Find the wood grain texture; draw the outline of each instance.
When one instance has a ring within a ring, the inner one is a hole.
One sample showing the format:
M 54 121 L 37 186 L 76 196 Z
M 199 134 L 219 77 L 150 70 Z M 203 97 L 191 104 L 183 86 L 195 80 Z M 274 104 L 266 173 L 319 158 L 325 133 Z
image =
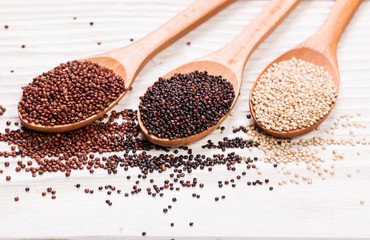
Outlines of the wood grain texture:
M 314 179 L 313 184 L 290 184 L 279 187 L 276 182 L 285 177 L 279 168 L 275 169 L 269 165 L 261 164 L 262 176 L 250 171 L 234 190 L 230 187 L 217 188 L 217 180 L 235 178 L 235 173 L 226 171 L 224 167 L 215 168 L 211 173 L 204 171 L 195 171 L 187 177 L 196 177 L 207 186 L 203 189 L 183 189 L 179 192 L 165 194 L 164 198 L 153 199 L 144 194 L 128 198 L 118 195 L 111 195 L 113 206 L 109 207 L 105 204 L 106 194 L 97 192 L 87 196 L 82 191 L 86 187 L 96 190 L 98 186 L 108 184 L 116 185 L 125 192 L 132 188 L 135 177 L 128 182 L 125 178 L 128 174 L 135 176 L 140 172 L 136 169 L 130 169 L 127 173 L 120 169 L 117 175 L 109 175 L 101 170 L 92 175 L 84 171 L 73 173 L 69 179 L 60 174 L 45 174 L 41 177 L 33 178 L 28 174 L 18 174 L 13 171 L 17 160 L 11 158 L 11 168 L 3 168 L 4 158 L 0 158 L 0 168 L 5 170 L 0 176 L 0 239 L 51 238 L 76 239 L 128 239 L 141 238 L 141 232 L 146 231 L 148 239 L 239 239 L 244 238 L 277 239 L 370 238 L 370 152 L 369 145 L 354 147 L 348 146 L 330 146 L 326 157 L 330 159 L 332 148 L 345 153 L 345 159 L 335 163 L 336 175 L 325 180 Z M 139 39 L 165 22 L 190 4 L 188 0 L 108 0 L 103 2 L 96 0 L 77 1 L 73 0 L 56 1 L 38 0 L 0 0 L 0 104 L 7 108 L 6 114 L 0 117 L 0 129 L 4 129 L 6 120 L 18 120 L 16 108 L 22 87 L 35 76 L 63 62 L 109 51 L 130 43 L 129 38 Z M 140 95 L 158 78 L 176 67 L 219 49 L 238 35 L 266 4 L 266 0 L 240 0 L 235 3 L 175 43 L 148 62 L 136 79 L 132 89 L 114 109 L 137 108 Z M 329 118 L 321 125 L 321 129 L 304 137 L 326 136 L 325 130 L 330 128 L 336 118 L 345 113 L 354 114 L 363 113 L 354 120 L 367 125 L 368 129 L 354 129 L 355 137 L 366 137 L 370 141 L 370 31 L 370 0 L 365 0 L 347 28 L 338 44 L 338 61 L 341 77 L 341 90 L 338 100 Z M 234 115 L 223 122 L 226 129 L 222 135 L 218 130 L 209 136 L 215 143 L 224 137 L 246 136 L 242 134 L 232 134 L 232 127 L 251 123 L 245 117 L 248 111 L 249 92 L 252 84 L 266 65 L 280 55 L 312 35 L 325 20 L 335 1 L 329 0 L 304 0 L 271 36 L 263 42 L 250 58 L 244 70 L 243 83 L 239 99 L 234 109 Z M 257 188 L 245 188 L 245 181 L 257 179 L 269 178 L 275 191 L 268 191 L 268 185 Z M 57 190 L 57 199 L 42 198 L 40 193 L 50 186 Z M 191 145 L 195 153 L 211 155 L 219 151 L 207 151 L 200 148 L 207 140 Z M 263 156 L 259 151 L 236 150 L 243 156 Z M 346 129 L 341 129 L 334 137 L 339 139 L 351 137 Z M 149 178 L 154 178 L 161 182 L 168 178 L 168 174 L 153 174 Z M 304 165 L 288 167 L 302 174 L 307 173 Z M 173 208 L 166 216 L 161 210 L 171 203 Z M 214 196 L 226 195 L 225 201 L 214 202 Z M 202 195 L 200 199 L 191 198 L 193 191 Z M 6 175 L 12 175 L 12 182 L 5 182 Z M 77 182 L 82 185 L 80 191 L 73 187 Z M 26 185 L 32 189 L 28 194 L 23 191 Z M 170 201 L 174 195 L 179 201 L 175 204 Z M 0 149 L 8 149 L 7 145 L 0 143 Z M 14 202 L 14 196 L 20 196 L 20 202 Z M 194 228 L 187 226 L 190 221 L 194 222 Z M 142 189 L 150 184 L 142 181 Z M 6 31 L 2 26 L 6 24 L 10 26 Z M 352 175 L 351 179 L 346 176 L 349 171 Z M 169 222 L 176 222 L 172 229 Z M 240 173 L 243 169 L 238 167 L 236 172 Z M 359 200 L 364 200 L 365 204 L 361 205 Z M 93 20 L 94 26 L 88 25 Z

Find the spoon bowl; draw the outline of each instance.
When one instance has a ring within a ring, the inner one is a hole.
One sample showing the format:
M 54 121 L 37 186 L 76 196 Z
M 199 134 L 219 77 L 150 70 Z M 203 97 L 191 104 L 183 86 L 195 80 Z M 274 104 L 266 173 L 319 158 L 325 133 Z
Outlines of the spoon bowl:
M 89 117 L 76 123 L 67 124 L 61 125 L 50 126 L 46 126 L 39 124 L 31 123 L 24 119 L 18 111 L 18 115 L 23 125 L 27 128 L 36 131 L 52 133 L 71 131 L 81 128 L 95 121 L 101 117 L 116 105 L 123 97 L 127 92 L 133 82 L 133 77 L 130 82 L 125 80 L 125 86 L 126 90 L 114 101 L 110 104 L 104 110 L 97 114 Z M 127 79 L 126 71 L 124 67 L 120 62 L 113 58 L 106 56 L 97 56 L 89 58 L 79 60 L 81 61 L 88 61 L 99 64 L 99 65 L 107 68 L 113 70 L 114 73 L 122 77 L 122 79 Z M 23 96 L 22 96 L 20 100 L 21 101 Z
M 207 71 L 211 75 L 218 76 L 220 75 L 228 81 L 233 87 L 236 94 L 233 101 L 229 111 L 219 120 L 217 124 L 212 126 L 206 130 L 197 134 L 184 138 L 176 138 L 172 140 L 165 138 L 160 138 L 148 133 L 148 129 L 144 125 L 141 120 L 140 109 L 138 112 L 138 119 L 139 125 L 145 137 L 154 144 L 170 147 L 182 146 L 201 139 L 203 138 L 219 127 L 221 124 L 227 117 L 230 113 L 236 103 L 240 90 L 241 85 L 236 73 L 231 69 L 221 63 L 209 60 L 198 60 L 183 65 L 169 72 L 161 78 L 165 79 L 169 78 L 177 73 L 188 73 L 193 72 L 197 70 L 201 72 Z
M 336 52 L 337 48 L 337 44 L 341 35 L 363 0 L 337 0 L 333 8 L 325 22 L 315 34 L 293 49 L 285 53 L 273 61 L 261 72 L 251 89 L 249 104 L 251 114 L 255 122 L 262 130 L 271 135 L 283 138 L 289 138 L 299 136 L 309 132 L 318 127 L 329 115 L 335 104 L 332 105 L 328 113 L 322 118 L 311 126 L 288 131 L 279 131 L 268 129 L 259 122 L 256 116 L 252 100 L 252 94 L 257 84 L 257 80 L 274 64 L 289 60 L 293 58 L 299 59 L 316 65 L 324 68 L 331 76 L 336 88 L 337 93 L 339 93 L 340 81 L 339 71 Z
M 339 93 L 339 89 L 340 81 L 339 74 L 336 62 L 333 62 L 323 54 L 313 49 L 307 47 L 298 47 L 287 52 L 282 55 L 269 64 L 260 74 L 257 79 L 258 79 L 274 64 L 279 63 L 283 61 L 288 61 L 294 57 L 319 66 L 323 66 L 326 71 L 331 75 L 335 85 L 337 93 Z M 289 138 L 299 136 L 309 132 L 318 127 L 327 117 L 334 106 L 334 103 L 331 107 L 328 113 L 322 118 L 314 124 L 309 127 L 297 129 L 289 131 L 277 131 L 272 129 L 268 129 L 264 126 L 257 120 L 252 101 L 249 101 L 250 108 L 250 112 L 258 127 L 269 134 L 278 137 L 285 138 Z M 255 81 L 251 89 L 250 94 L 250 98 L 252 100 L 252 95 L 255 88 L 257 84 L 257 81 Z

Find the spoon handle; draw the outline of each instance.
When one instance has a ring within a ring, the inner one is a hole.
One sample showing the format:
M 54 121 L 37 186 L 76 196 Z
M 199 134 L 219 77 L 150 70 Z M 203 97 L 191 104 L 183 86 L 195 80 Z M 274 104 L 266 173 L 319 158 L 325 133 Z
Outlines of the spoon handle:
M 342 34 L 350 21 L 359 7 L 363 0 L 336 0 L 334 5 L 331 11 L 325 21 L 321 26 L 317 32 L 306 41 L 303 45 L 305 46 L 309 46 L 316 49 L 321 52 L 325 52 L 325 50 L 329 50 L 331 55 L 336 56 L 337 44 Z
M 126 68 L 127 74 L 131 74 L 134 78 L 136 75 L 147 62 L 159 52 L 196 27 L 221 10 L 235 1 L 236 0 L 197 0 L 184 10 L 155 30 L 141 39 L 126 47 L 112 51 L 108 55 L 120 61 Z
M 222 63 L 235 71 L 240 79 L 242 75 L 245 64 L 251 54 L 254 50 L 284 19 L 298 4 L 302 0 L 271 0 L 243 31 L 231 42 L 216 52 L 204 57 L 203 60 L 211 60 Z

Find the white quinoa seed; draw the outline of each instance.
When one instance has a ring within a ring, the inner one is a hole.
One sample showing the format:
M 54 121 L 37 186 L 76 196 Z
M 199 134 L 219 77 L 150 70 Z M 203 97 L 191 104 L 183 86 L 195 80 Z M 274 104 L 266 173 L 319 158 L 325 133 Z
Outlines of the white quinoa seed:
M 315 65 L 293 57 L 291 60 L 276 63 L 266 70 L 257 81 L 256 86 L 252 93 L 252 101 L 257 120 L 265 127 L 277 131 L 288 131 L 311 126 L 328 114 L 337 97 L 337 92 L 334 83 L 330 74 L 321 67 Z

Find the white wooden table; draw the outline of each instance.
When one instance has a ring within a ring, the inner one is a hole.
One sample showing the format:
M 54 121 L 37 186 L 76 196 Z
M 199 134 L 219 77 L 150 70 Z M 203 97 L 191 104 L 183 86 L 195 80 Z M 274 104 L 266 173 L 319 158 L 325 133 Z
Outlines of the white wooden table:
M 14 173 L 17 159 L 11 159 L 11 168 L 4 168 L 4 158 L 0 157 L 0 168 L 5 170 L 0 176 L 0 239 L 21 238 L 100 239 L 127 239 L 140 238 L 143 231 L 147 233 L 147 239 L 177 239 L 200 238 L 209 239 L 258 238 L 262 239 L 301 238 L 317 239 L 324 238 L 370 238 L 370 146 L 338 146 L 333 147 L 345 153 L 345 159 L 336 162 L 336 174 L 325 181 L 315 179 L 312 185 L 304 183 L 278 186 L 277 182 L 284 176 L 279 168 L 272 168 L 269 164 L 258 163 L 263 172 L 261 178 L 269 178 L 274 191 L 269 191 L 268 186 L 246 187 L 246 179 L 255 179 L 258 174 L 249 170 L 247 176 L 234 190 L 230 187 L 217 188 L 217 180 L 235 177 L 235 173 L 227 171 L 224 166 L 214 168 L 212 173 L 198 170 L 187 176 L 197 178 L 207 186 L 203 189 L 182 189 L 178 192 L 166 193 L 163 198 L 151 198 L 144 193 L 128 198 L 115 194 L 109 197 L 114 204 L 110 208 L 105 202 L 106 194 L 97 192 L 97 186 L 109 184 L 115 185 L 124 191 L 131 188 L 139 171 L 131 168 L 127 173 L 120 169 L 117 175 L 109 175 L 103 171 L 97 171 L 92 175 L 86 171 L 74 172 L 69 179 L 59 173 L 33 178 L 27 173 Z M 129 44 L 129 38 L 138 39 L 151 31 L 191 3 L 187 0 L 108 0 L 104 1 L 92 0 L 81 1 L 69 0 L 0 0 L 0 104 L 7 108 L 6 114 L 0 117 L 0 129 L 4 129 L 6 120 L 17 121 L 16 107 L 23 86 L 35 76 L 63 62 L 107 51 Z M 235 3 L 175 43 L 151 60 L 138 76 L 133 88 L 115 109 L 137 108 L 138 98 L 158 77 L 177 66 L 216 50 L 234 38 L 262 8 L 268 2 L 264 0 L 242 0 Z M 304 137 L 325 136 L 325 130 L 332 126 L 335 118 L 345 113 L 363 113 L 355 120 L 367 125 L 368 129 L 354 130 L 357 137 L 370 137 L 370 0 L 365 0 L 344 34 L 339 44 L 338 55 L 341 74 L 341 89 L 339 99 L 334 110 L 320 130 Z M 225 136 L 234 137 L 232 127 L 251 123 L 246 119 L 248 95 L 252 83 L 267 63 L 308 37 L 319 27 L 335 2 L 331 0 L 305 0 L 253 54 L 246 66 L 242 91 L 233 116 L 225 121 L 226 130 L 222 135 L 218 130 L 209 137 L 217 142 Z M 50 186 L 57 190 L 57 199 L 43 198 L 40 193 Z M 237 150 L 243 156 L 263 156 L 258 150 Z M 196 153 L 213 154 L 200 148 L 207 140 L 191 145 Z M 170 173 L 156 174 L 147 177 L 163 181 Z M 339 132 L 335 137 L 349 137 L 348 129 Z M 161 210 L 170 203 L 174 208 L 164 215 Z M 85 195 L 83 188 L 95 189 L 95 195 Z M 304 174 L 305 166 L 288 166 Z M 215 202 L 214 196 L 226 195 L 226 200 Z M 193 192 L 201 194 L 201 199 L 190 197 Z M 144 189 L 149 183 L 148 179 L 140 185 Z M 171 203 L 172 196 L 176 196 L 179 202 Z M 13 176 L 10 182 L 4 181 L 7 175 Z M 32 189 L 28 194 L 24 190 L 26 185 Z M 81 183 L 81 189 L 73 188 L 76 183 Z M 130 181 L 126 180 L 127 174 L 134 176 Z M 2 144 L 0 149 L 8 149 L 7 145 Z M 21 197 L 19 202 L 14 201 L 15 196 Z M 189 227 L 189 221 L 194 222 L 194 227 Z M 238 166 L 237 173 L 245 170 Z M 175 227 L 169 227 L 171 222 L 175 223 Z M 10 25 L 6 31 L 3 25 Z M 346 177 L 350 171 L 353 177 Z

